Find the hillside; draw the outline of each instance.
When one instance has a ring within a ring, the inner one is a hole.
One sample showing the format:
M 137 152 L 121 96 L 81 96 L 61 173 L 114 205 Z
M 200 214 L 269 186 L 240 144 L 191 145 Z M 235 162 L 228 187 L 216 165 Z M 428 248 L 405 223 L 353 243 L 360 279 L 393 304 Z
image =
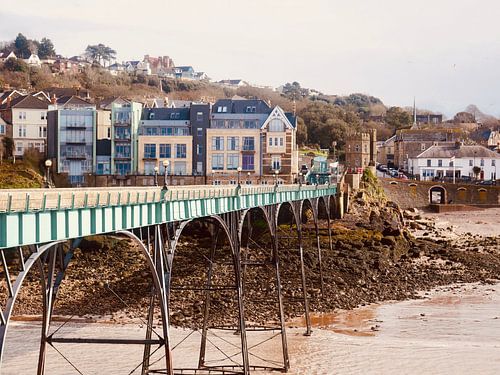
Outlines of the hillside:
M 17 162 L 13 164 L 9 161 L 3 161 L 0 165 L 0 189 L 19 188 L 40 188 L 43 184 L 43 176 L 32 167 L 29 163 L 21 162 Z

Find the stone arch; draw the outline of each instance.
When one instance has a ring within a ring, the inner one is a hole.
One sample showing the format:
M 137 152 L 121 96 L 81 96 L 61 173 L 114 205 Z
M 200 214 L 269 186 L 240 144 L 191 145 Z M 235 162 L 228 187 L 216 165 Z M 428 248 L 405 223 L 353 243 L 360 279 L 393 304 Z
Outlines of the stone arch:
M 464 187 L 459 187 L 457 190 L 457 201 L 462 202 L 466 202 L 467 198 L 467 189 Z
M 335 219 L 339 218 L 339 213 L 337 196 L 335 195 L 330 195 L 329 200 L 329 213 L 330 219 Z
M 439 185 L 435 185 L 430 188 L 428 192 L 429 199 L 429 203 L 432 204 L 445 204 L 448 202 L 447 199 L 447 192 L 445 188 L 443 186 Z
M 390 181 L 389 184 L 392 185 L 398 185 L 398 182 L 396 181 Z
M 478 191 L 478 202 L 482 204 L 487 203 L 488 198 L 488 194 L 487 189 L 483 188 L 479 188 Z

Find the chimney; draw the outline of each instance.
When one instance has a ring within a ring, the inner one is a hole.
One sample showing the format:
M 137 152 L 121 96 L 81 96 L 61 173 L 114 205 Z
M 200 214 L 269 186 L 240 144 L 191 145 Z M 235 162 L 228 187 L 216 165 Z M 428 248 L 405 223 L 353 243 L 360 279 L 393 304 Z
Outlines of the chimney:
M 51 99 L 51 103 L 52 105 L 56 105 L 57 103 L 57 99 L 54 93 Z

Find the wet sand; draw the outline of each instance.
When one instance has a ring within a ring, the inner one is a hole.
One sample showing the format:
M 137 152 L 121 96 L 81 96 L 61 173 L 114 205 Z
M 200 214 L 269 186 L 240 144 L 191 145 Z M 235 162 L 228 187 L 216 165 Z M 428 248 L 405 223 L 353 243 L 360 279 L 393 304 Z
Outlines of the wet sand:
M 290 322 L 291 328 L 287 330 L 291 363 L 290 373 L 295 375 L 362 374 L 500 374 L 500 285 L 467 284 L 460 286 L 446 287 L 422 294 L 423 299 L 367 306 L 349 311 L 313 316 L 314 330 L 312 337 L 304 337 L 301 319 Z M 139 374 L 139 369 L 131 372 L 141 361 L 142 351 L 140 346 L 56 344 L 57 348 L 84 374 Z M 15 322 L 10 332 L 2 374 L 9 375 L 35 373 L 38 349 L 37 344 L 40 324 L 36 322 Z M 59 337 L 92 337 L 143 338 L 144 328 L 137 324 L 126 324 L 122 325 L 71 323 L 60 329 Z M 191 367 L 197 364 L 200 334 L 196 331 L 174 350 L 174 364 L 179 367 Z M 206 359 L 223 359 L 224 355 L 213 346 L 225 347 L 228 354 L 238 361 L 238 350 L 224 340 L 238 346 L 239 336 L 229 333 L 217 334 L 221 337 L 210 336 L 209 354 Z M 254 364 L 265 364 L 259 358 L 280 361 L 281 349 L 279 337 L 251 349 L 250 361 Z M 53 348 L 49 348 L 47 359 L 47 374 L 62 375 L 77 373 Z M 176 346 L 190 331 L 176 329 L 172 331 L 172 342 Z M 266 338 L 264 333 L 249 333 L 250 348 Z M 153 362 L 161 358 L 158 352 L 152 358 Z

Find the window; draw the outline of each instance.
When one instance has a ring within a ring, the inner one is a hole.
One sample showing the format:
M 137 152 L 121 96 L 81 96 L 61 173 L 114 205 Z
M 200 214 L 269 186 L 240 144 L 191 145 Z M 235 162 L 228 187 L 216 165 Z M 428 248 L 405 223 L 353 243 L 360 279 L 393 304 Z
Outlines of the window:
M 255 144 L 254 137 L 243 137 L 243 151 L 254 151 L 255 149 Z
M 228 137 L 227 140 L 227 149 L 230 151 L 235 151 L 239 150 L 239 137 Z
M 239 154 L 228 154 L 227 157 L 227 169 L 230 170 L 235 170 L 238 168 L 239 164 Z
M 174 175 L 187 175 L 186 162 L 182 161 L 176 161 L 174 164 Z
M 213 128 L 222 128 L 226 127 L 224 125 L 224 120 L 215 120 L 213 121 L 212 122 Z
M 492 159 L 491 162 L 491 166 L 496 166 L 496 162 L 495 159 Z
M 26 112 L 19 112 L 19 119 L 22 120 L 26 120 Z
M 196 121 L 198 122 L 202 122 L 203 120 L 203 112 L 197 112 L 197 116 Z
M 425 144 L 421 144 L 421 151 L 425 151 L 426 149 L 426 148 Z
M 359 152 L 360 150 L 360 146 L 359 145 L 355 145 L 355 152 Z
M 146 134 L 144 134 L 149 136 L 153 135 L 157 135 L 158 133 L 158 128 L 154 127 L 146 127 Z
M 107 138 L 111 138 L 111 127 L 110 127 L 108 128 L 107 129 Z
M 1 124 L 0 125 L 0 134 L 5 134 L 5 125 Z
M 117 144 L 115 147 L 115 157 L 120 158 L 130 158 L 130 145 L 125 145 Z
M 438 167 L 442 167 L 443 165 L 442 160 L 438 160 Z
M 273 139 L 271 136 L 269 139 L 269 146 L 273 146 Z
M 46 118 L 46 113 L 45 112 L 41 112 L 41 120 L 45 120 Z
M 473 166 L 473 160 L 469 160 L 469 166 Z
M 212 157 L 212 169 L 215 170 L 223 170 L 224 168 L 224 154 L 213 154 Z
M 171 158 L 171 145 L 169 144 L 160 144 L 159 147 L 159 157 L 162 158 Z
M 227 107 L 225 106 L 222 107 L 222 112 L 225 113 L 227 112 Z
M 203 135 L 203 128 L 197 128 L 197 135 L 198 137 L 202 137 Z
M 240 121 L 238 120 L 229 120 L 229 124 L 228 124 L 230 129 L 235 129 L 240 128 Z
M 47 128 L 43 126 L 40 126 L 39 128 L 38 137 L 41 138 L 45 138 L 46 136 L 46 134 Z
M 149 120 L 153 120 L 155 116 L 156 115 L 152 112 L 150 113 L 149 114 Z
M 250 170 L 254 170 L 254 155 L 252 154 L 246 154 L 242 155 L 242 169 L 247 171 Z
M 247 129 L 254 129 L 258 128 L 258 121 L 254 120 L 245 120 L 244 123 L 244 128 Z
M 21 142 L 17 142 L 16 145 L 16 150 L 17 154 L 22 154 L 23 152 L 23 143 Z
M 116 162 L 115 165 L 116 172 L 118 175 L 122 175 L 129 174 L 131 169 L 131 163 L 129 162 Z
M 431 165 L 431 160 L 429 159 L 427 159 L 427 166 L 430 167 Z
M 283 138 L 279 138 L 280 142 L 280 143 L 281 148 L 284 144 L 284 142 Z
M 454 166 L 454 163 L 452 159 L 449 163 L 449 166 L 452 167 Z
M 18 137 L 26 137 L 26 125 L 19 125 L 18 132 Z
M 170 114 L 170 119 L 173 120 L 179 120 L 180 118 L 180 113 L 176 112 Z
M 156 144 L 145 144 L 144 147 L 144 158 L 153 159 L 151 158 L 156 158 Z
M 274 138 L 274 145 L 277 146 L 278 146 L 278 138 Z
M 484 166 L 484 159 L 481 159 L 480 162 L 480 166 Z
M 197 155 L 202 155 L 203 153 L 203 146 L 201 144 L 197 144 Z
M 149 161 L 144 163 L 144 174 L 147 175 L 153 175 L 154 173 L 154 169 L 156 166 L 156 162 L 153 162 Z
M 281 168 L 281 157 L 279 156 L 272 156 L 272 170 L 280 170 Z
M 273 119 L 269 124 L 269 131 L 272 132 L 284 132 L 285 130 L 284 123 L 279 119 Z
M 128 128 L 123 128 L 117 127 L 119 128 L 115 128 L 115 139 L 125 140 L 129 140 L 130 138 L 130 129 Z
M 224 149 L 224 137 L 212 137 L 212 150 L 221 151 L 225 150 Z
M 186 158 L 187 147 L 186 144 L 176 144 L 175 147 L 176 152 L 175 155 L 176 158 Z

